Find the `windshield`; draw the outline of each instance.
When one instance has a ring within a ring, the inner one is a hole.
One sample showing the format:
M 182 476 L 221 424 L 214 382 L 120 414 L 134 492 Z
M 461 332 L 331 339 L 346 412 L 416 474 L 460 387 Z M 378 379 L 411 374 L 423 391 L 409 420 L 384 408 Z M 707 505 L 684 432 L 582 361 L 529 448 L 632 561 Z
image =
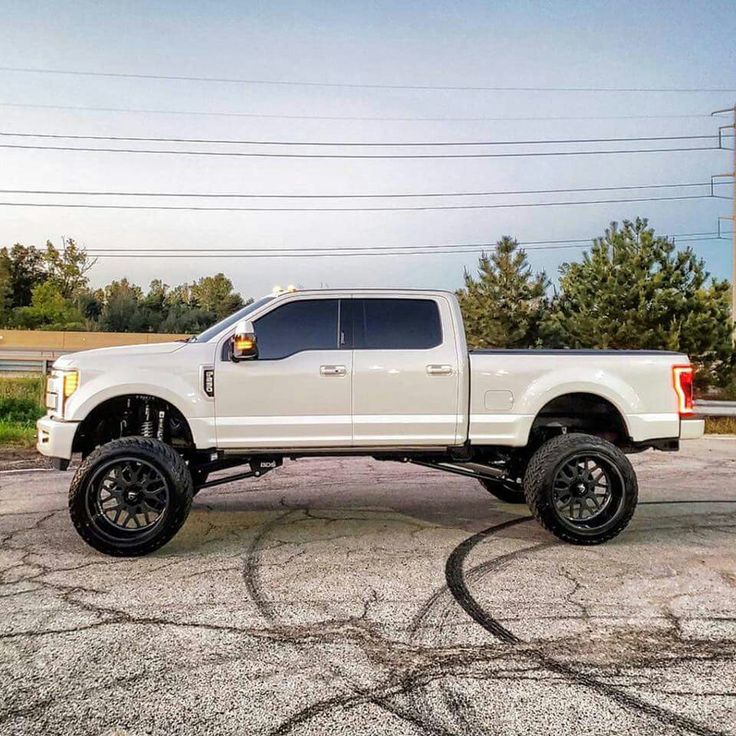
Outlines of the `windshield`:
M 259 299 L 227 317 L 196 336 L 192 341 L 202 343 L 207 342 L 235 323 L 245 318 L 254 311 L 272 300 L 275 296 L 267 296 Z

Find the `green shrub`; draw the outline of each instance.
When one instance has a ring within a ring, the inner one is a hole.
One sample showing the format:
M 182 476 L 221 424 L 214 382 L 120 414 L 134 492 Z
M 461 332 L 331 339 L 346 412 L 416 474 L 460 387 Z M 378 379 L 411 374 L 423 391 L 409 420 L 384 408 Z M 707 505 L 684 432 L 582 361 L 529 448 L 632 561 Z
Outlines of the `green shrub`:
M 39 406 L 42 405 L 45 382 L 45 376 L 37 375 L 39 376 L 17 377 L 12 378 L 4 377 L 0 377 L 0 400 L 7 399 L 27 399 L 36 402 Z
M 26 426 L 33 426 L 38 418 L 44 414 L 44 411 L 36 400 L 25 398 L 0 398 L 0 421 L 9 424 L 16 424 Z
M 35 442 L 35 429 L 31 426 L 22 425 L 0 421 L 0 450 L 4 447 L 10 447 L 31 448 Z
M 732 401 L 736 401 L 736 373 L 734 373 L 729 382 L 723 387 L 719 393 L 719 397 L 723 400 Z

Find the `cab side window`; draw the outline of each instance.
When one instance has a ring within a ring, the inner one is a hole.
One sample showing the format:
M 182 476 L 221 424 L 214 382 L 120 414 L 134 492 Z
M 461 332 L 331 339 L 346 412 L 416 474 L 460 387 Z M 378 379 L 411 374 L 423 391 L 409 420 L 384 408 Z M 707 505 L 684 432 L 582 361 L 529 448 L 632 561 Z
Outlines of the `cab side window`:
M 353 300 L 353 336 L 355 349 L 428 349 L 442 344 L 442 329 L 438 305 L 434 300 L 422 299 L 365 298 Z
M 258 347 L 258 360 L 281 359 L 305 350 L 334 350 L 338 348 L 338 299 L 323 299 L 321 300 L 296 300 L 280 306 L 257 320 L 254 325 Z

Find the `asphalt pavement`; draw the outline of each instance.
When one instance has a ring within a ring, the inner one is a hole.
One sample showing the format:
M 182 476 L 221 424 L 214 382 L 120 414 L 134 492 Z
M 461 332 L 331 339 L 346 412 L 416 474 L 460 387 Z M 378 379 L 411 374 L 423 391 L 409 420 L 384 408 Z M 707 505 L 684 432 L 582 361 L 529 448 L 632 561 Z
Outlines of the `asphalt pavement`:
M 219 486 L 198 494 L 186 526 L 168 546 L 144 559 L 112 559 L 95 552 L 77 537 L 66 512 L 66 494 L 72 475 L 40 468 L 0 471 L 0 734 L 212 735 L 347 734 L 474 736 L 489 734 L 736 734 L 736 438 L 710 438 L 689 443 L 677 454 L 647 452 L 632 458 L 639 473 L 642 502 L 628 530 L 609 544 L 587 549 L 561 544 L 529 519 L 526 508 L 501 503 L 486 493 L 476 481 L 410 465 L 361 459 L 313 459 L 290 462 L 262 478 Z

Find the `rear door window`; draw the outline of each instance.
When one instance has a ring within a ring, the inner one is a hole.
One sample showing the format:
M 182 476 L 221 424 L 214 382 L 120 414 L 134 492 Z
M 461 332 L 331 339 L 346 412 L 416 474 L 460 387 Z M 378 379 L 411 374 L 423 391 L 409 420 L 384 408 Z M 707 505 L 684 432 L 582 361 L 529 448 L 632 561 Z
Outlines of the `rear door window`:
M 424 299 L 361 298 L 353 300 L 353 339 L 355 349 L 428 349 L 442 344 L 442 330 L 438 305 L 434 300 Z

